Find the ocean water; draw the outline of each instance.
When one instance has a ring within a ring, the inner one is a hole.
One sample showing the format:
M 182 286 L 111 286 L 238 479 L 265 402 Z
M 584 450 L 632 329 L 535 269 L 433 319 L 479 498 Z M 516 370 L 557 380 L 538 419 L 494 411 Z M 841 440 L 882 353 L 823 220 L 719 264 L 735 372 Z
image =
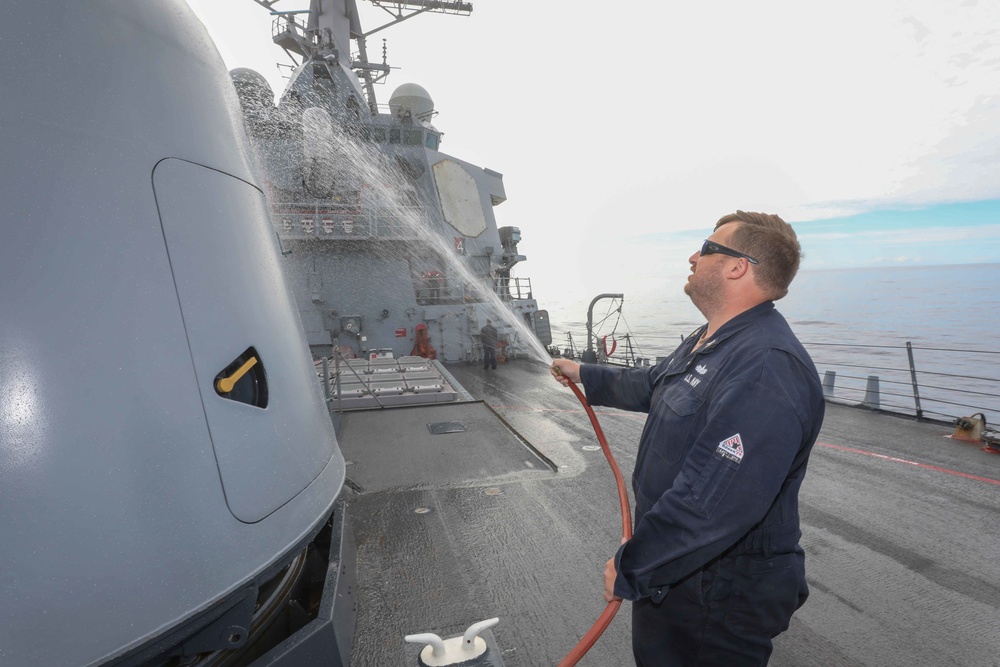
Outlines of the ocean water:
M 862 402 L 871 375 L 877 376 L 882 409 L 913 414 L 916 409 L 906 342 L 911 343 L 921 409 L 926 417 L 945 420 L 982 411 L 991 427 L 1000 423 L 1000 264 L 971 265 L 889 267 L 799 272 L 788 295 L 776 304 L 812 356 L 821 375 L 836 372 L 835 395 L 845 401 Z M 595 331 L 601 336 L 608 335 L 608 347 L 617 338 L 619 350 L 611 358 L 620 356 L 628 332 L 639 356 L 653 358 L 668 355 L 684 337 L 705 321 L 683 292 L 686 272 L 652 284 L 633 279 L 624 293 L 621 311 L 609 310 L 612 300 L 601 300 L 594 308 Z M 539 293 L 540 307 L 549 309 L 554 345 L 566 347 L 569 332 L 579 350 L 586 346 L 587 307 L 596 294 L 566 293 L 555 299 Z

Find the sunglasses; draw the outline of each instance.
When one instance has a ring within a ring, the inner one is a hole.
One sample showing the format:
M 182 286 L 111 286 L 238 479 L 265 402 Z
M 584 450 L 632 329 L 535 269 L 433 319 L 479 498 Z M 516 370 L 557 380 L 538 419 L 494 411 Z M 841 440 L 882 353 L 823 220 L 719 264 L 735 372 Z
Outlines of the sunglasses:
M 734 257 L 747 259 L 750 263 L 755 265 L 759 263 L 758 260 L 746 254 L 705 239 L 699 255 L 704 256 L 714 254 L 722 254 Z

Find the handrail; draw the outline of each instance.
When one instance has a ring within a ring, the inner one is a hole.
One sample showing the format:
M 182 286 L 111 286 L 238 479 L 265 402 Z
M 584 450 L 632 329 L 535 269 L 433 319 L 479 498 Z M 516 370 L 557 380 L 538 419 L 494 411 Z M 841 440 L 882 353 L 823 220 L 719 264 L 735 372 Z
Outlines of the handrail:
M 876 344 L 803 340 L 803 344 L 812 356 L 821 377 L 831 371 L 837 380 L 847 380 L 836 386 L 832 399 L 857 398 L 857 404 L 869 405 L 869 386 L 876 387 L 876 393 L 890 400 L 880 402 L 877 409 L 924 419 L 953 421 L 956 417 L 983 412 L 991 423 L 1000 423 L 1000 374 L 990 377 L 983 372 L 999 369 L 994 360 L 1000 351 L 932 345 L 914 345 L 910 342 L 895 344 Z M 642 339 L 679 341 L 676 335 L 642 333 Z M 919 358 L 922 352 L 932 353 L 933 359 Z M 866 360 L 865 349 L 876 350 Z M 985 355 L 989 358 L 976 360 L 976 355 Z M 574 356 L 577 352 L 572 346 L 568 350 Z
M 823 341 L 803 341 L 803 345 L 812 352 L 820 373 L 830 372 L 842 379 L 859 381 L 838 386 L 836 390 L 849 396 L 863 395 L 868 399 L 868 389 L 863 383 L 870 385 L 873 378 L 880 384 L 911 387 L 909 392 L 878 391 L 880 395 L 911 400 L 910 404 L 886 403 L 878 408 L 926 419 L 927 414 L 937 415 L 949 420 L 963 414 L 988 413 L 1000 418 L 1000 393 L 992 388 L 1000 386 L 1000 378 L 968 373 L 925 369 L 928 365 L 935 369 L 944 364 L 955 365 L 964 362 L 967 368 L 981 370 L 995 367 L 994 363 L 978 364 L 974 355 L 997 355 L 1000 351 L 931 346 L 917 346 L 908 341 L 901 345 L 842 343 Z M 858 362 L 850 353 L 862 348 L 899 351 L 903 367 L 885 365 L 893 360 L 884 357 L 867 364 Z M 934 361 L 925 361 L 923 370 L 914 358 L 914 352 L 938 352 Z M 849 373 L 839 374 L 839 369 L 860 369 L 886 373 L 885 378 L 874 374 L 865 377 Z M 921 381 L 937 377 L 933 384 Z M 949 408 L 962 408 L 960 415 Z M 948 381 L 941 378 L 954 380 L 950 387 Z M 832 383 L 828 390 L 833 391 Z

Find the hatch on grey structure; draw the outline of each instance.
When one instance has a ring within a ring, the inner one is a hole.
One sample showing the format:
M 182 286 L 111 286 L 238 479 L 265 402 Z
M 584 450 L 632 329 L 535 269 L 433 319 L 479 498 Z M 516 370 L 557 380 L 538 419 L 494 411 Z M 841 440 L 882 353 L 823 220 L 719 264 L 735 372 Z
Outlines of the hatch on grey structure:
M 438 435 L 453 433 L 461 433 L 466 431 L 465 427 L 462 423 L 456 422 L 438 422 L 434 423 L 428 424 L 428 429 L 431 434 Z
M 259 522 L 298 494 L 324 470 L 334 453 L 334 437 L 315 438 L 314 425 L 328 423 L 320 401 L 287 401 L 287 396 L 308 396 L 316 391 L 308 373 L 309 356 L 304 345 L 288 345 L 302 338 L 281 274 L 275 238 L 270 230 L 263 194 L 250 184 L 222 172 L 173 157 L 159 162 L 152 173 L 157 205 L 206 420 L 227 503 L 234 516 L 243 522 Z M 259 374 L 249 400 L 233 400 L 237 382 L 254 374 Z M 215 223 L 223 213 L 243 220 L 243 228 L 235 235 L 231 226 Z M 225 309 L 219 306 L 218 290 L 225 290 Z M 271 396 L 261 401 L 260 389 Z

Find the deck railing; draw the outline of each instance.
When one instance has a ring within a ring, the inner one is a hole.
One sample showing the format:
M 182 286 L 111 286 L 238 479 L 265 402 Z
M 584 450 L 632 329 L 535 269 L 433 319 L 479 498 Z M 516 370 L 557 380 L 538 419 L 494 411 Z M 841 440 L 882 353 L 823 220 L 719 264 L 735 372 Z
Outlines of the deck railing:
M 532 299 L 532 292 L 531 283 L 529 278 L 508 277 L 510 278 L 500 278 L 494 279 L 494 292 L 504 301 L 527 299 Z
M 909 341 L 902 345 L 866 345 L 803 341 L 819 369 L 827 398 L 880 410 L 910 415 L 923 419 L 951 421 L 956 417 L 983 413 L 991 424 L 1000 419 L 1000 351 L 923 346 L 915 346 Z

